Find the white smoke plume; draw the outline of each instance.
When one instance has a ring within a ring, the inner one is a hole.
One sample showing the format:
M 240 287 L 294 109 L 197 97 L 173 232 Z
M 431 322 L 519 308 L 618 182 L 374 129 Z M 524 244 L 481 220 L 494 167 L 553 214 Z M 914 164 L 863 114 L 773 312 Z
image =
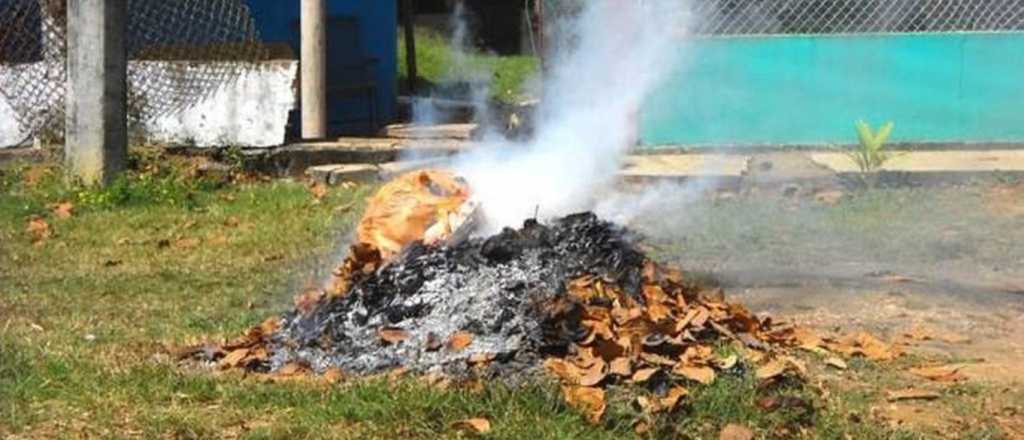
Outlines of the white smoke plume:
M 450 54 L 444 74 L 440 79 L 442 84 L 464 84 L 469 91 L 443 90 L 434 90 L 428 99 L 414 99 L 412 107 L 412 123 L 420 125 L 430 125 L 448 122 L 454 110 L 445 107 L 446 101 L 471 103 L 476 120 L 487 121 L 491 110 L 488 102 L 491 92 L 490 81 L 494 73 L 492 69 L 484 63 L 474 62 L 475 48 L 472 42 L 471 16 L 463 1 L 457 1 L 449 21 L 450 38 L 447 42 Z
M 614 184 L 623 157 L 637 141 L 638 114 L 643 101 L 667 76 L 678 68 L 681 45 L 691 16 L 684 0 L 594 0 L 586 2 L 580 15 L 568 24 L 572 44 L 559 44 L 562 49 L 546 60 L 550 68 L 544 79 L 544 94 L 534 137 L 527 142 L 496 141 L 456 159 L 455 169 L 468 180 L 482 204 L 490 231 L 503 227 L 516 225 L 538 213 L 543 218 L 595 207 L 595 196 Z

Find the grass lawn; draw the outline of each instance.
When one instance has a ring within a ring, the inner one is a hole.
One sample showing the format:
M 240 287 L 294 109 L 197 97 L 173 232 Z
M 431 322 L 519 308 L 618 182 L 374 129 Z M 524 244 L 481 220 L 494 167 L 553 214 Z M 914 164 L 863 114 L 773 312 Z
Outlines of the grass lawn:
M 468 55 L 461 71 L 454 71 L 452 66 L 459 66 L 453 60 L 455 56 L 449 42 L 433 31 L 421 28 L 416 30 L 416 43 L 417 69 L 420 80 L 420 93 L 424 94 L 423 88 L 430 88 L 448 83 L 456 83 L 473 80 L 472 76 L 480 72 L 489 73 L 491 99 L 506 103 L 514 103 L 523 99 L 527 82 L 539 71 L 539 59 L 531 56 L 502 56 L 476 52 Z M 407 82 L 407 72 L 404 39 L 401 32 L 398 39 L 399 85 L 405 89 Z
M 493 425 L 492 438 L 631 438 L 638 412 L 631 403 L 634 390 L 613 389 L 606 422 L 596 427 L 562 403 L 557 387 L 541 382 L 513 389 L 493 383 L 443 388 L 412 378 L 351 379 L 334 385 L 313 380 L 283 383 L 178 364 L 165 349 L 207 338 L 227 338 L 290 306 L 291 294 L 331 265 L 330 255 L 343 243 L 370 188 L 335 188 L 319 199 L 301 182 L 253 179 L 229 184 L 190 177 L 187 160 L 153 156 L 139 160 L 130 176 L 105 191 L 62 184 L 58 169 L 46 165 L 0 164 L 0 437 L 51 438 L 81 437 L 410 438 L 464 437 L 451 424 L 470 417 L 487 417 Z M 652 420 L 652 437 L 711 438 L 728 422 L 748 425 L 760 435 L 777 438 L 942 438 L 943 432 L 903 432 L 872 420 L 871 409 L 894 379 L 873 364 L 854 362 L 844 379 L 863 385 L 826 388 L 800 382 L 769 389 L 759 388 L 750 373 L 724 377 L 708 388 L 693 388 L 684 409 Z M 763 410 L 757 402 L 771 396 L 793 396 L 814 404 L 814 409 Z M 52 234 L 35 244 L 26 229 L 32 218 L 42 218 Z M 981 388 L 955 400 L 966 414 L 976 413 Z M 73 216 L 61 219 L 50 207 L 63 201 L 74 204 Z M 994 428 L 981 422 L 967 435 L 996 439 Z

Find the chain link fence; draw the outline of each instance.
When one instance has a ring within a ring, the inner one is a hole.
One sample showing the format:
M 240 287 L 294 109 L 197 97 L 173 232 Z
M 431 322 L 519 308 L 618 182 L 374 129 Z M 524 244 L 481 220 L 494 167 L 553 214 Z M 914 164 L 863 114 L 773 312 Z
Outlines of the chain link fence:
M 129 124 L 183 111 L 247 72 L 258 68 L 258 62 L 268 58 L 267 50 L 260 41 L 254 21 L 244 0 L 128 0 L 128 16 L 125 40 L 129 60 L 128 75 L 128 96 Z M 63 132 L 66 72 L 67 0 L 0 0 L 0 95 L 12 109 L 24 131 L 31 136 L 61 137 Z
M 694 19 L 691 30 L 698 35 L 742 35 L 896 33 L 939 32 L 1024 31 L 1024 1 L 1020 0 L 668 0 L 683 2 L 692 10 Z M 585 0 L 543 0 L 545 22 L 556 23 L 560 18 L 577 14 Z M 664 0 L 632 0 L 642 4 L 659 2 Z
M 699 34 L 712 35 L 898 33 L 980 31 L 1024 31 L 1024 1 L 1018 0 L 704 0 L 691 2 L 696 18 L 694 31 Z

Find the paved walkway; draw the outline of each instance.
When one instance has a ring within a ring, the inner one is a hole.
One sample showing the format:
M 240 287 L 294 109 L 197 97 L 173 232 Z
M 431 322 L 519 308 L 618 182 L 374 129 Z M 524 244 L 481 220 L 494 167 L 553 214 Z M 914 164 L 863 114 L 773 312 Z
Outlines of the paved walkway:
M 919 151 L 898 153 L 883 166 L 884 170 L 889 171 L 918 173 L 967 173 L 1009 171 L 1024 172 L 1024 150 L 952 151 Z M 854 162 L 843 153 L 835 152 L 807 153 L 813 162 L 838 173 L 853 173 L 859 171 Z

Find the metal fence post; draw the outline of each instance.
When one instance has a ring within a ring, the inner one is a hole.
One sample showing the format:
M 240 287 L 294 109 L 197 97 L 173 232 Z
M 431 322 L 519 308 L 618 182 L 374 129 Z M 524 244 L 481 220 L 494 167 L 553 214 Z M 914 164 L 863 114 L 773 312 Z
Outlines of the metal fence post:
M 127 0 L 74 0 L 68 2 L 67 110 L 66 114 L 65 155 L 70 175 L 87 183 L 110 183 L 125 167 L 127 156 L 126 86 L 127 72 L 125 32 Z

